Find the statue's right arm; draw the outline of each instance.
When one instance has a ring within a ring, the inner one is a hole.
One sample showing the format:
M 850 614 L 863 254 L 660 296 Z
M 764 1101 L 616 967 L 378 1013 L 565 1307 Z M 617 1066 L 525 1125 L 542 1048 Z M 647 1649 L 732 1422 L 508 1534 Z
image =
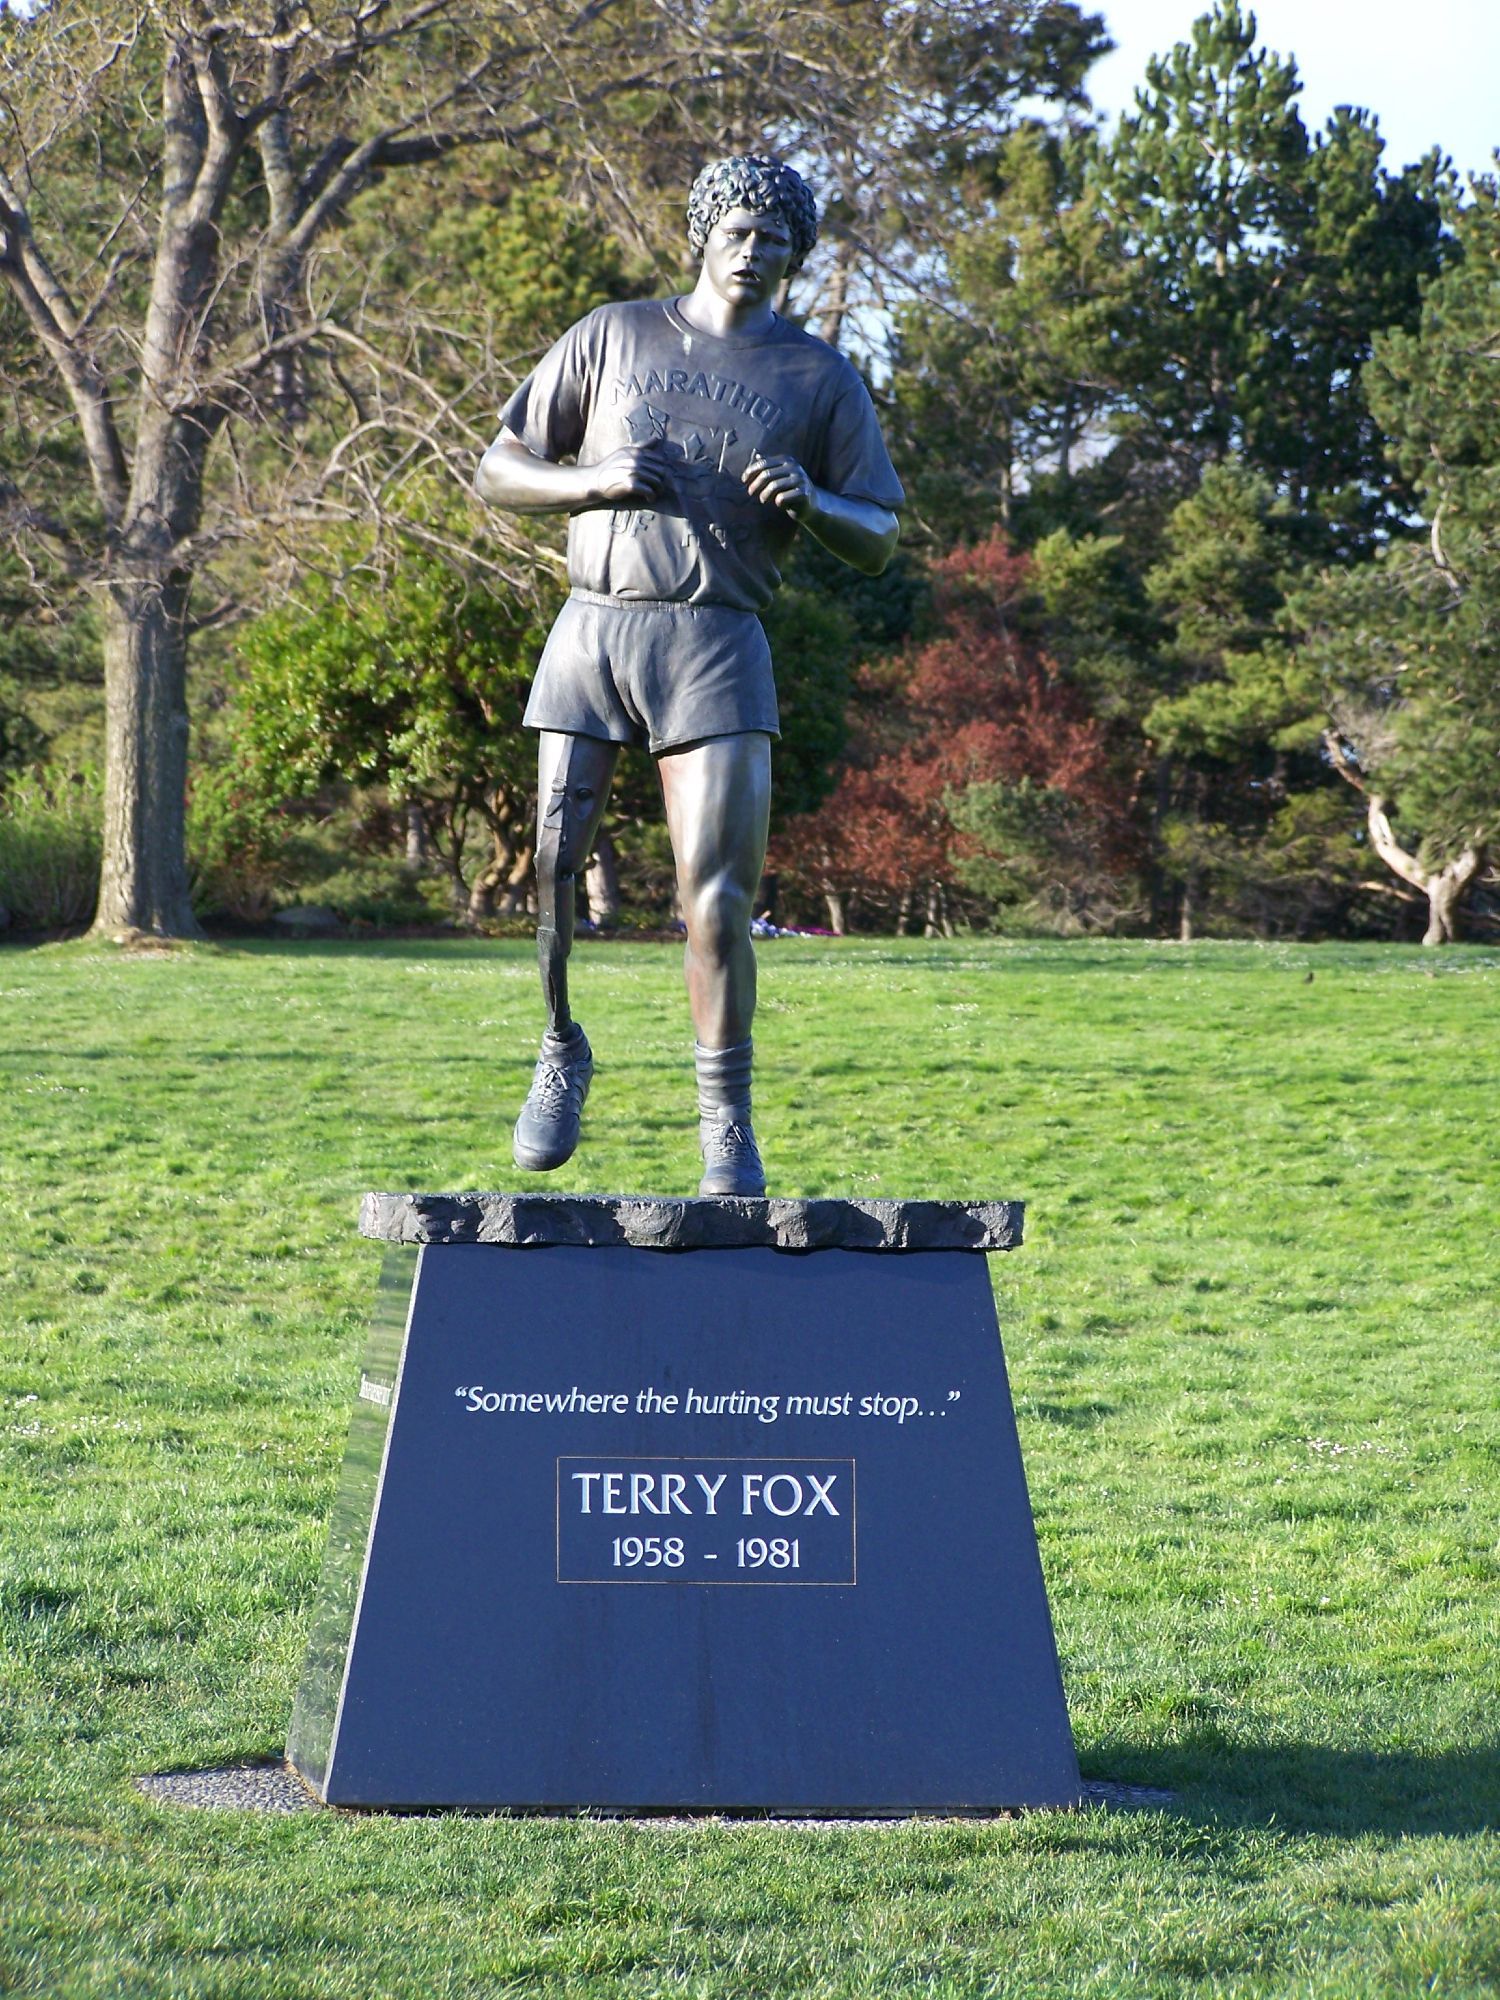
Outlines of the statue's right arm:
M 665 452 L 658 442 L 622 447 L 594 465 L 562 464 L 536 455 L 522 440 L 503 427 L 480 461 L 474 479 L 474 491 L 491 506 L 517 512 L 577 512 L 596 507 L 647 504 L 660 497 L 670 480 Z

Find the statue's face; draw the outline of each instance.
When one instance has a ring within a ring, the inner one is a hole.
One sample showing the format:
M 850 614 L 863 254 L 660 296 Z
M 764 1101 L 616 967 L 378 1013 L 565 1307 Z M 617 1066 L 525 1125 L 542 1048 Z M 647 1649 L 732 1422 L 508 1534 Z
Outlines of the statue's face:
M 703 270 L 714 291 L 730 305 L 747 306 L 773 300 L 786 274 L 793 250 L 792 236 L 779 216 L 738 208 L 724 212 L 709 234 L 703 252 Z

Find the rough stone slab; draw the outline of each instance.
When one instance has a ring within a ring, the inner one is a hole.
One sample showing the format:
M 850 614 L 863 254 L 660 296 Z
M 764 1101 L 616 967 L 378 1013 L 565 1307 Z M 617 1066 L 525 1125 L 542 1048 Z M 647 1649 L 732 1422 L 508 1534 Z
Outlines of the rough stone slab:
M 674 1198 L 544 1194 L 375 1192 L 363 1196 L 359 1227 L 364 1236 L 402 1244 L 482 1244 L 513 1248 L 560 1246 L 623 1247 L 678 1251 L 762 1247 L 793 1251 L 837 1249 L 868 1251 L 1000 1251 L 1015 1248 L 1022 1240 L 1024 1204 L 1014 1201 Z

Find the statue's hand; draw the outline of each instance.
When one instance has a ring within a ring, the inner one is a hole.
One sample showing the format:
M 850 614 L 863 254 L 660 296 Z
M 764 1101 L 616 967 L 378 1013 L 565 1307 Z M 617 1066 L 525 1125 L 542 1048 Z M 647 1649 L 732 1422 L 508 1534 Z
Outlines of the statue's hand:
M 591 497 L 597 505 L 648 504 L 670 489 L 671 479 L 666 448 L 660 440 L 653 439 L 644 444 L 620 447 L 588 470 Z
M 814 504 L 815 484 L 800 464 L 789 455 L 766 457 L 753 456 L 742 476 L 743 482 L 752 495 L 763 504 L 776 506 L 796 519 L 801 519 Z

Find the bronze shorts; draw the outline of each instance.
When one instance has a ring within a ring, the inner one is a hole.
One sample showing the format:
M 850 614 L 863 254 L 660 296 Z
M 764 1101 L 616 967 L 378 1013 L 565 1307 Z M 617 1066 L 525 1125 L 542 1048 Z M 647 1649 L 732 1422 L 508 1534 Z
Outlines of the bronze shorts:
M 763 627 L 755 613 L 718 605 L 623 599 L 574 590 L 548 635 L 523 720 L 531 728 L 648 746 L 653 755 L 704 738 L 749 732 L 779 735 L 779 719 L 770 653 Z

